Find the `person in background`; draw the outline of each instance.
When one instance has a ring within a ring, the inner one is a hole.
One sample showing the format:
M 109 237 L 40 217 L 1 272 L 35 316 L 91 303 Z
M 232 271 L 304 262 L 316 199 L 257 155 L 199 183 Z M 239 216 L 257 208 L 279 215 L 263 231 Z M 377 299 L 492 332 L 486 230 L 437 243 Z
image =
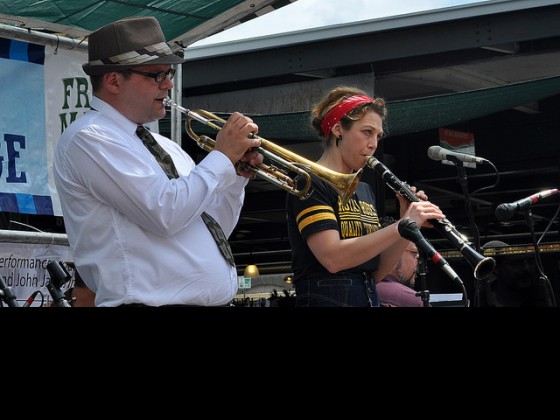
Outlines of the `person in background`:
M 496 261 L 496 267 L 494 272 L 489 279 L 484 280 L 483 287 L 483 306 L 510 307 L 542 307 L 547 306 L 546 289 L 537 269 L 534 259 L 534 255 L 508 253 L 498 253 L 493 257 Z M 501 248 L 508 247 L 511 245 L 499 240 L 491 240 L 482 246 L 483 250 L 488 250 L 493 249 L 499 252 Z
M 170 50 L 157 19 L 148 16 L 121 19 L 92 32 L 88 39 L 88 61 L 82 68 L 90 78 L 93 95 L 91 109 L 64 130 L 57 145 L 54 157 L 54 179 L 60 198 L 65 226 L 75 265 L 87 286 L 95 293 L 95 305 L 99 307 L 128 305 L 141 306 L 185 305 L 192 306 L 223 306 L 232 300 L 238 289 L 237 271 L 226 239 L 237 224 L 245 193 L 244 189 L 254 172 L 241 169 L 236 164 L 241 161 L 254 165 L 262 164 L 263 156 L 252 148 L 260 146 L 260 139 L 252 138 L 259 128 L 251 119 L 238 112 L 233 112 L 216 136 L 214 148 L 197 164 L 178 144 L 159 134 L 148 132 L 144 125 L 162 119 L 167 114 L 163 101 L 173 87 L 174 65 L 181 65 L 185 60 Z
M 417 247 L 413 242 L 409 242 L 405 250 L 392 269 L 386 276 L 376 283 L 376 287 L 381 307 L 415 307 L 424 306 L 422 299 L 417 293 L 415 289 L 415 285 L 419 259 L 419 253 Z M 394 218 L 387 216 L 381 219 L 381 226 L 384 227 L 396 222 Z
M 316 175 L 312 175 L 313 193 L 305 201 L 288 194 L 286 203 L 288 234 L 292 250 L 292 266 L 296 297 L 296 306 L 347 307 L 369 307 L 379 306 L 375 283 L 389 273 L 410 242 L 400 237 L 396 222 L 381 229 L 374 192 L 368 183 L 360 182 L 348 203 L 344 206 L 338 193 L 331 185 Z M 384 133 L 383 124 L 387 114 L 385 101 L 381 98 L 372 98 L 359 89 L 347 86 L 337 86 L 312 108 L 312 126 L 323 140 L 324 151 L 317 163 L 331 170 L 345 174 L 350 174 L 363 168 L 367 157 L 373 156 Z M 398 194 L 400 217 L 411 219 L 420 227 L 431 226 L 428 219 L 440 219 L 445 217 L 439 207 L 427 201 L 427 197 L 421 190 L 415 193 L 422 201 L 410 203 Z
M 423 301 L 414 288 L 418 266 L 418 262 L 419 254 L 416 246 L 413 242 L 409 242 L 409 244 L 393 268 L 391 272 L 378 282 L 376 283 L 376 287 L 381 307 L 424 307 Z

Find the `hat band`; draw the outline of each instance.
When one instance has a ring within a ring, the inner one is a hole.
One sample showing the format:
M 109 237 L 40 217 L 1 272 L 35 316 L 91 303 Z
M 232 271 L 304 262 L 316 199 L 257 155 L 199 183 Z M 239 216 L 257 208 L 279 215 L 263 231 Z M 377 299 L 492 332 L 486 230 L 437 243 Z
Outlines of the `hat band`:
M 106 58 L 92 61 L 88 63 L 90 66 L 101 65 L 135 65 L 145 63 L 153 60 L 156 58 L 168 56 L 173 54 L 166 42 L 162 42 L 144 48 L 140 50 L 132 51 Z

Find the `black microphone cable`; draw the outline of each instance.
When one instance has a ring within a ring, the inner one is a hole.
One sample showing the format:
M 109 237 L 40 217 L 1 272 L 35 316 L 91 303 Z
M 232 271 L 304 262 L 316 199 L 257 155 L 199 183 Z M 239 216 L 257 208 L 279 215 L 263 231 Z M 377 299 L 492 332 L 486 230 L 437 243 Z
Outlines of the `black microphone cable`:
M 22 307 L 30 307 L 31 305 L 35 300 L 38 294 L 41 298 L 41 302 L 40 305 L 37 306 L 42 307 L 44 303 L 44 295 L 40 290 L 36 290 L 29 296 L 25 302 Z

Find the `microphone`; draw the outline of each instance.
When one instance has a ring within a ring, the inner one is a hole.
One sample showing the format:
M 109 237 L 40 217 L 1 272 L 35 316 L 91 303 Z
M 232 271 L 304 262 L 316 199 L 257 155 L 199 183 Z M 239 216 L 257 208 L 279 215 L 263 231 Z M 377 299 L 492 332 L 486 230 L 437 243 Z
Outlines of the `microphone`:
M 532 195 L 523 199 L 516 201 L 512 203 L 504 203 L 499 205 L 495 210 L 495 214 L 496 218 L 500 221 L 508 221 L 518 212 L 525 210 L 542 199 L 549 197 L 549 196 L 558 194 L 558 189 L 549 189 Z
M 452 151 L 446 149 L 439 146 L 432 146 L 428 148 L 428 155 L 431 159 L 439 161 L 444 160 L 448 160 L 454 162 L 458 161 L 470 163 L 477 163 L 482 164 L 490 162 L 486 159 L 471 155 Z
M 454 281 L 460 286 L 463 287 L 463 283 L 459 276 L 455 272 L 446 261 L 423 236 L 415 222 L 409 219 L 402 219 L 398 225 L 398 231 L 401 236 L 402 237 L 416 244 L 416 245 L 426 256 L 430 258 L 433 263 L 437 265 Z
M 31 306 L 31 305 L 34 301 L 39 292 L 38 290 L 32 293 L 25 302 L 22 307 L 27 307 Z
M 61 262 L 54 261 L 50 261 L 47 265 L 47 269 L 50 275 L 50 280 L 46 283 L 46 287 L 53 299 L 56 306 L 59 307 L 71 307 L 70 303 L 65 299 L 65 296 L 61 290 L 62 285 L 63 285 L 71 279 L 71 276 Z

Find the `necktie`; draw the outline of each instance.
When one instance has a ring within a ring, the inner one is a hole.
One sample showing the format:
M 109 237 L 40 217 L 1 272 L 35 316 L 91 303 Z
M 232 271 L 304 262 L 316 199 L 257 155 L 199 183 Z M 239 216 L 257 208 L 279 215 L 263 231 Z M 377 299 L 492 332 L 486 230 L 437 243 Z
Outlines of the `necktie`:
M 175 166 L 171 157 L 159 144 L 151 134 L 148 129 L 142 126 L 138 126 L 136 133 L 143 143 L 155 158 L 169 179 L 177 178 L 179 176 Z M 217 221 L 204 211 L 201 216 L 223 255 L 229 263 L 233 266 L 235 265 L 233 254 L 225 234 Z
M 143 143 L 152 154 L 163 170 L 170 180 L 179 176 L 175 166 L 171 157 L 159 144 L 151 134 L 149 130 L 142 126 L 138 126 L 136 133 Z

